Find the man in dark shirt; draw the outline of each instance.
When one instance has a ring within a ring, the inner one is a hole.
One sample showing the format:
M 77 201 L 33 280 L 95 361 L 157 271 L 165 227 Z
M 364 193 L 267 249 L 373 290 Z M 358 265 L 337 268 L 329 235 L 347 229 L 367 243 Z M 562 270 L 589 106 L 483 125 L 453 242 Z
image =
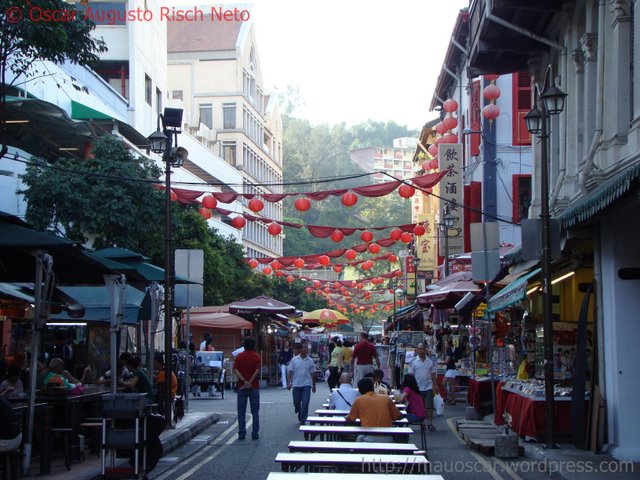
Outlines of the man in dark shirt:
M 246 412 L 247 400 L 249 400 L 253 420 L 252 429 L 252 439 L 257 440 L 259 437 L 259 412 L 260 400 L 259 389 L 260 357 L 255 351 L 255 339 L 248 337 L 243 340 L 244 351 L 236 356 L 233 369 L 238 378 L 237 391 L 238 437 L 239 440 L 243 440 L 246 435 Z
M 368 336 L 366 332 L 361 332 L 361 338 L 354 348 L 351 361 L 352 371 L 354 372 L 353 379 L 354 383 L 358 384 L 359 380 L 365 377 L 369 373 L 373 373 L 374 367 L 373 361 L 374 359 L 378 367 L 380 367 L 377 351 L 374 345 L 368 340 Z M 357 359 L 357 364 L 354 363 Z

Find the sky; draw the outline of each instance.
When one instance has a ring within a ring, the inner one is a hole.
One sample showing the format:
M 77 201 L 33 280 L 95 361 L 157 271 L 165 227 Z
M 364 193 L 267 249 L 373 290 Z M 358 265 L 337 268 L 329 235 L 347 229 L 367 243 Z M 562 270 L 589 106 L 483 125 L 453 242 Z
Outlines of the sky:
M 379 121 L 391 120 L 415 129 L 437 116 L 429 107 L 458 11 L 469 5 L 469 0 L 253 0 L 252 20 L 256 30 L 258 55 L 266 90 L 285 91 L 288 85 L 297 86 L 304 101 L 304 107 L 294 112 L 295 116 L 309 119 L 313 124 L 345 122 L 350 125 L 371 119 Z M 173 4 L 204 4 L 185 0 L 173 0 Z M 207 4 L 221 4 L 211 1 Z

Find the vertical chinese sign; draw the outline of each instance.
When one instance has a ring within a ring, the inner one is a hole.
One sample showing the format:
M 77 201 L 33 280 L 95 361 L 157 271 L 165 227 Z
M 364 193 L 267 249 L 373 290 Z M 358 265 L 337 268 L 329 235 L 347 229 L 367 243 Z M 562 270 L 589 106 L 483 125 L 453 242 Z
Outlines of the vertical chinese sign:
M 436 243 L 437 227 L 435 224 L 435 212 L 431 212 L 424 214 L 417 215 L 417 222 L 422 223 L 425 228 L 425 234 L 417 238 L 417 245 L 416 252 L 418 260 L 417 270 L 419 275 L 423 275 L 427 279 L 433 279 L 436 271 L 437 265 Z
M 447 172 L 445 176 L 440 183 L 440 193 L 439 220 L 442 224 L 445 214 L 446 208 L 448 205 L 449 215 L 455 219 L 453 225 L 448 232 L 448 252 L 444 252 L 445 246 L 444 233 L 440 233 L 441 238 L 439 252 L 440 256 L 450 255 L 456 255 L 464 253 L 464 223 L 463 196 L 462 145 L 458 143 L 454 144 L 446 144 L 442 143 L 438 147 L 439 170 Z

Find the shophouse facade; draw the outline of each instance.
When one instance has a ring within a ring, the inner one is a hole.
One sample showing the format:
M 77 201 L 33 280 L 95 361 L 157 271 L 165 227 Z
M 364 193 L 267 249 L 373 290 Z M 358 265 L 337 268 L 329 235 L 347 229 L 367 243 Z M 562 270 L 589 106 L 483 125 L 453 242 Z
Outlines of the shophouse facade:
M 548 65 L 553 73 L 548 77 L 567 95 L 563 111 L 551 118 L 548 148 L 551 217 L 560 223 L 563 260 L 579 251 L 582 257 L 592 262 L 592 271 L 587 283 L 593 282 L 595 294 L 595 322 L 596 374 L 594 380 L 601 395 L 596 398 L 601 420 L 597 427 L 598 445 L 620 460 L 640 461 L 640 419 L 636 414 L 636 399 L 640 397 L 640 371 L 634 367 L 640 326 L 636 316 L 640 306 L 638 268 L 640 261 L 640 224 L 635 220 L 640 204 L 640 99 L 637 86 L 640 80 L 640 6 L 637 0 L 557 1 L 471 1 L 469 13 L 469 68 L 473 76 L 527 71 L 542 91 Z M 536 219 L 540 214 L 541 160 L 540 142 L 533 143 L 533 198 L 529 216 Z M 559 301 L 585 297 L 578 283 L 572 282 Z

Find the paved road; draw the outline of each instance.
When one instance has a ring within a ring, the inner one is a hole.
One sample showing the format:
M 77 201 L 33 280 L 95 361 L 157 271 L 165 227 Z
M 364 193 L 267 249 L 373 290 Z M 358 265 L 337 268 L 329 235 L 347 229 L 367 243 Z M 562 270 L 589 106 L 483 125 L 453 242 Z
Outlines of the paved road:
M 190 411 L 215 411 L 221 413 L 221 420 L 187 444 L 163 458 L 149 478 L 160 480 L 170 479 L 181 480 L 185 479 L 262 480 L 267 478 L 269 472 L 280 470 L 274 460 L 278 452 L 286 452 L 289 440 L 302 440 L 289 391 L 274 387 L 270 387 L 261 391 L 261 428 L 259 440 L 251 440 L 249 434 L 243 442 L 237 439 L 236 395 L 228 391 L 225 399 L 196 399 L 190 401 Z M 429 450 L 433 473 L 441 474 L 445 479 L 516 480 L 539 480 L 547 478 L 542 472 L 515 473 L 512 469 L 505 471 L 506 463 L 470 451 L 462 442 L 455 432 L 454 419 L 464 415 L 464 404 L 447 409 L 446 415 L 435 420 L 437 431 L 428 434 Z M 329 394 L 325 383 L 319 385 L 318 392 L 312 396 L 310 412 L 320 407 Z M 531 461 L 521 460 L 515 464 L 522 468 L 532 468 Z M 418 445 L 420 440 L 417 433 L 411 440 Z

